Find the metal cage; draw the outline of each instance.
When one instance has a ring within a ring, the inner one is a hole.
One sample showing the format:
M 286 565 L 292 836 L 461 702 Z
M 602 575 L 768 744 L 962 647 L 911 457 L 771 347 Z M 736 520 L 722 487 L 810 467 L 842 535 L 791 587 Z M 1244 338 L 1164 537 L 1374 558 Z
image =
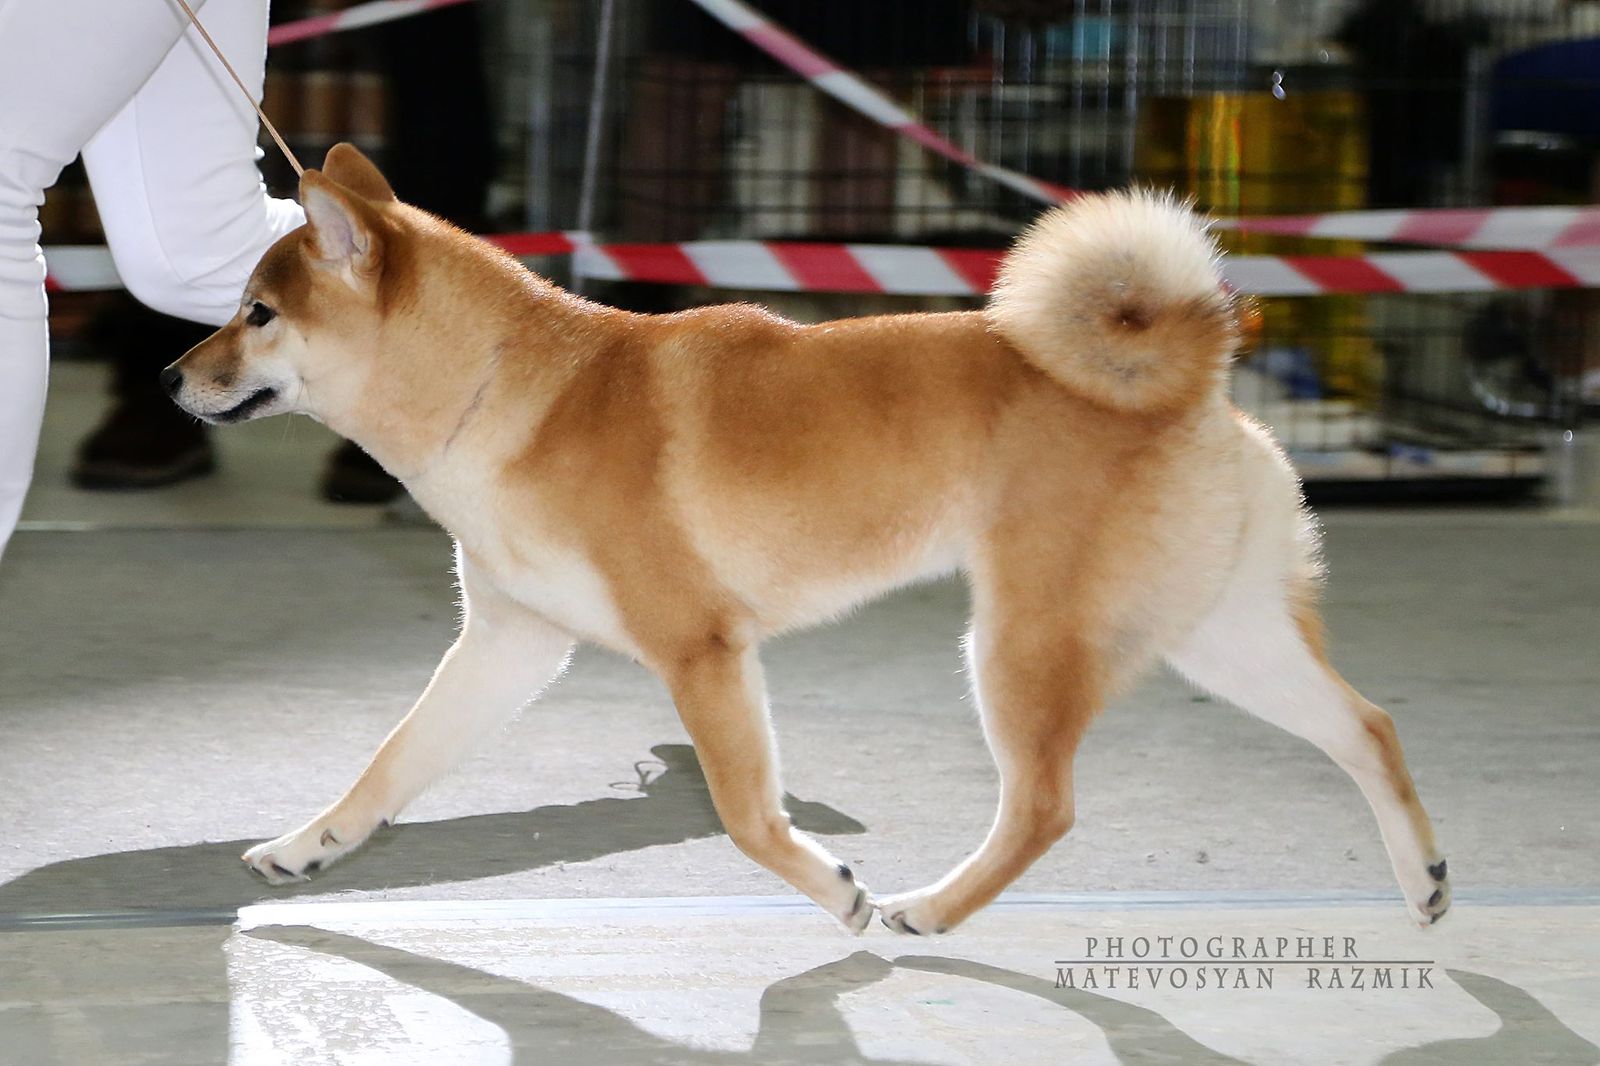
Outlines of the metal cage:
M 1224 0 L 888 0 L 867 4 L 765 0 L 752 5 L 903 102 L 944 135 L 980 157 L 1067 186 L 1094 189 L 1136 182 L 1173 187 L 1220 215 L 1502 203 L 1582 203 L 1594 199 L 1600 81 L 1527 58 L 1600 32 L 1600 5 Z M 608 79 L 594 91 L 602 0 L 503 8 L 505 145 L 522 164 L 523 223 L 537 229 L 578 223 L 588 143 L 595 199 L 589 220 L 608 238 L 646 242 L 728 237 L 1001 246 L 1040 206 L 845 110 L 687 2 L 613 0 Z M 1236 402 L 1275 429 L 1311 482 L 1506 491 L 1534 486 L 1547 474 L 1546 442 L 1579 418 L 1583 377 L 1599 366 L 1600 304 L 1588 290 L 1451 295 L 1346 295 L 1259 301 L 1259 324 L 1237 374 Z M 782 300 L 787 312 L 812 318 L 950 301 L 815 296 Z M 1236 252 L 1340 254 L 1362 251 L 1360 243 L 1269 237 L 1233 237 Z M 610 297 L 658 308 L 742 295 L 723 291 L 610 291 Z

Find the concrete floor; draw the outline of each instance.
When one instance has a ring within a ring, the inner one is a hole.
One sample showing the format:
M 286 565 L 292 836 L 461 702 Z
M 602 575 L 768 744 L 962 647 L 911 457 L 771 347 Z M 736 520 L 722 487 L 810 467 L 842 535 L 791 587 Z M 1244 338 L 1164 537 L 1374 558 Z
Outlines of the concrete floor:
M 1600 1062 L 1600 791 L 1600 664 L 1594 634 L 1600 526 L 1591 517 L 1529 512 L 1336 513 L 1328 517 L 1333 656 L 1356 685 L 1395 714 L 1419 788 L 1449 853 L 1457 910 L 1427 935 L 1409 929 L 1372 821 L 1352 783 L 1312 748 L 1159 677 L 1119 703 L 1097 724 L 1079 760 L 1079 826 L 983 921 L 943 941 L 845 940 L 721 834 L 691 750 L 660 685 L 635 665 L 586 649 L 560 685 L 360 854 L 308 885 L 274 891 L 244 875 L 239 850 L 301 822 L 346 786 L 425 681 L 454 628 L 445 537 L 310 499 L 326 439 L 314 425 L 269 421 L 225 437 L 224 472 L 211 484 L 135 497 L 86 496 L 61 487 L 69 445 L 95 412 L 94 375 L 78 366 L 58 374 L 38 492 L 0 570 L 0 966 L 0 1048 L 28 1049 L 19 1062 L 547 1062 L 568 1039 L 567 1061 L 1020 1062 Z M 939 876 L 982 838 L 996 782 L 958 672 L 964 592 L 947 582 L 897 595 L 836 626 L 779 641 L 766 655 L 793 813 L 882 893 Z M 1447 974 L 1423 1011 L 1397 990 L 1329 998 L 1285 987 L 1214 996 L 1110 988 L 1053 1002 L 1040 987 L 1089 931 L 1270 935 L 1283 927 L 1362 939 L 1362 958 L 1436 959 Z M 959 979 L 898 955 L 962 959 Z
M 1087 1064 L 1381 1063 L 1385 1066 L 1579 1066 L 1600 1061 L 1595 958 L 1600 954 L 1600 907 L 1480 907 L 1463 909 L 1444 936 L 1418 936 L 1375 907 L 1129 907 L 1126 901 L 1002 900 L 955 936 L 927 942 L 876 931 L 853 942 L 806 903 L 747 897 L 721 900 L 533 901 L 495 905 L 309 904 L 247 908 L 234 931 L 221 926 L 0 932 L 0 947 L 30 1002 L 0 1002 L 6 1052 L 18 1063 L 152 1062 L 459 1064 L 505 1063 L 902 1064 L 1082 1063 Z M 1364 960 L 1181 961 L 1181 937 L 1218 938 L 1226 955 L 1235 937 L 1289 942 L 1332 935 Z M 1089 964 L 1115 936 L 1174 936 L 1177 966 L 1130 960 Z

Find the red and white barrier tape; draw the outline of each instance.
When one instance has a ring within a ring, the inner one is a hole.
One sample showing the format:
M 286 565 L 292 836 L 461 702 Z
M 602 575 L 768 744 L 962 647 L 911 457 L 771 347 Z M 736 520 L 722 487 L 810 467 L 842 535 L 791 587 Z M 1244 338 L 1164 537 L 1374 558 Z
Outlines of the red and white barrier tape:
M 373 2 L 356 5 L 337 12 L 279 24 L 269 29 L 267 39 L 268 45 L 279 45 L 380 24 L 405 18 L 435 9 L 473 1 L 471 0 L 373 0 Z
M 580 232 L 498 235 L 488 240 L 518 256 L 574 254 L 574 274 L 599 280 L 624 280 L 768 291 L 864 292 L 915 295 L 981 295 L 989 290 L 1004 251 L 911 246 L 742 241 L 701 241 L 663 244 L 595 243 Z M 1262 296 L 1304 296 L 1345 293 L 1454 293 L 1511 289 L 1600 287 L 1600 247 L 1575 247 L 1546 251 L 1381 252 L 1364 256 L 1228 256 L 1222 261 L 1223 276 L 1236 291 Z M 120 286 L 106 248 L 63 246 L 47 250 L 51 288 L 60 291 L 108 289 Z
M 1572 288 L 1600 287 L 1600 246 L 1536 251 L 1442 251 L 1374 253 L 1362 256 L 1228 256 L 1221 262 L 1225 278 L 1237 291 L 1264 296 L 1294 296 L 1348 293 L 1455 293 L 1515 289 Z
M 872 292 L 923 295 L 978 295 L 988 291 L 1004 251 L 949 249 L 909 246 L 814 244 L 742 241 L 702 241 L 677 244 L 584 244 L 576 248 L 574 270 L 580 276 L 758 290 Z M 1353 256 L 1229 256 L 1221 262 L 1225 279 L 1235 290 L 1260 296 L 1300 296 L 1342 293 L 1447 293 L 1526 288 L 1564 288 L 1600 286 L 1600 249 L 1584 248 L 1548 252 L 1406 252 Z
M 1432 245 L 1446 247 L 1515 250 L 1553 249 L 1600 246 L 1600 207 L 1541 207 L 1456 208 L 1405 210 L 1363 210 L 1301 215 L 1223 219 L 1214 223 L 1219 228 L 1278 235 Z

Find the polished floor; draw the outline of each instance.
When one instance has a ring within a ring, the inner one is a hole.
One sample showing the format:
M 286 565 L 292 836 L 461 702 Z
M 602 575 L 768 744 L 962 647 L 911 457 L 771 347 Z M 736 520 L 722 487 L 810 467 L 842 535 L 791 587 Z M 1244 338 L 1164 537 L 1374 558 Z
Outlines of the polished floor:
M 1160 676 L 1107 711 L 1080 756 L 1078 827 L 998 905 L 952 937 L 910 941 L 878 928 L 853 941 L 735 850 L 712 814 L 698 766 L 660 685 L 633 664 L 586 649 L 567 678 L 365 850 L 308 885 L 275 891 L 245 876 L 238 851 L 303 820 L 346 786 L 425 680 L 454 626 L 446 540 L 436 531 L 314 501 L 315 472 L 330 440 L 310 422 L 266 421 L 222 436 L 223 470 L 209 482 L 138 496 L 85 495 L 64 487 L 69 447 L 99 406 L 93 370 L 59 367 L 39 484 L 0 573 L 0 1063 L 926 1062 L 1600 1063 L 1600 657 L 1594 652 L 1600 527 L 1592 514 L 1525 511 L 1335 512 L 1327 516 L 1333 656 L 1358 687 L 1394 712 L 1420 789 L 1450 855 L 1456 910 L 1427 933 L 1408 926 L 1371 819 L 1352 784 L 1313 749 Z M 995 780 L 958 671 L 964 592 L 947 582 L 897 595 L 831 628 L 778 641 L 767 658 L 793 813 L 879 891 L 896 891 L 939 876 L 983 836 Z M 1309 987 L 1306 959 L 1276 961 L 1268 988 L 1255 961 L 1221 960 L 1230 987 L 1174 987 L 1147 971 L 1199 971 L 1182 957 L 1099 975 L 1093 988 L 1070 966 L 1113 937 L 1168 941 L 1351 939 L 1356 960 L 1430 966 L 1428 987 Z
M 1201 905 L 1127 897 L 1080 899 L 1010 897 L 958 934 L 928 942 L 876 930 L 854 941 L 801 903 L 769 897 L 440 904 L 306 904 L 248 907 L 234 927 L 72 928 L 0 933 L 0 946 L 29 1002 L 0 1002 L 8 1062 L 456 1063 L 908 1064 L 1078 1063 L 1087 1064 L 1380 1063 L 1390 1066 L 1589 1064 L 1600 1058 L 1595 998 L 1600 989 L 1600 906 L 1479 904 L 1465 909 L 1435 936 L 1422 937 L 1396 923 L 1389 909 L 1346 902 Z M 1138 956 L 1141 939 L 1171 938 L 1164 960 Z

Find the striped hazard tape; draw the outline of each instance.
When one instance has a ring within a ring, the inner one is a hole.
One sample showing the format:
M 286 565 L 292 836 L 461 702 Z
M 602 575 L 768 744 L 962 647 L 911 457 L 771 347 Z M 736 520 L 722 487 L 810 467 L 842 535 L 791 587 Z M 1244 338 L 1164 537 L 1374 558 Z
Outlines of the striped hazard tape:
M 1005 251 L 890 245 L 741 241 L 700 241 L 677 243 L 596 243 L 580 232 L 502 234 L 487 239 L 518 256 L 573 254 L 573 272 L 580 277 L 764 291 L 861 292 L 915 295 L 980 295 L 988 291 Z M 1377 253 L 1363 256 L 1227 256 L 1221 263 L 1225 279 L 1236 291 L 1263 296 L 1308 296 L 1343 293 L 1451 293 L 1519 289 L 1600 287 L 1600 247 L 1586 246 L 1544 251 L 1437 251 Z M 109 253 L 103 247 L 59 246 L 47 250 L 51 288 L 62 292 L 120 287 Z
M 989 291 L 1004 251 L 909 246 L 820 244 L 740 241 L 702 241 L 677 244 L 581 244 L 575 251 L 574 273 L 590 278 L 660 282 L 753 290 L 871 292 L 917 295 L 979 295 Z M 1588 287 L 1600 285 L 1600 247 L 1545 252 L 1401 252 L 1354 256 L 1228 256 L 1221 261 L 1225 281 L 1237 291 L 1262 296 L 1306 296 L 1343 293 L 1452 293 L 1507 289 Z
M 473 0 L 373 0 L 373 2 L 355 5 L 338 12 L 282 23 L 269 29 L 267 40 L 269 45 L 280 45 L 375 25 L 409 17 L 440 8 L 469 2 Z
M 1371 210 L 1217 220 L 1216 227 L 1256 233 L 1484 249 L 1529 250 L 1600 246 L 1600 207 L 1540 207 L 1455 208 L 1406 210 Z

